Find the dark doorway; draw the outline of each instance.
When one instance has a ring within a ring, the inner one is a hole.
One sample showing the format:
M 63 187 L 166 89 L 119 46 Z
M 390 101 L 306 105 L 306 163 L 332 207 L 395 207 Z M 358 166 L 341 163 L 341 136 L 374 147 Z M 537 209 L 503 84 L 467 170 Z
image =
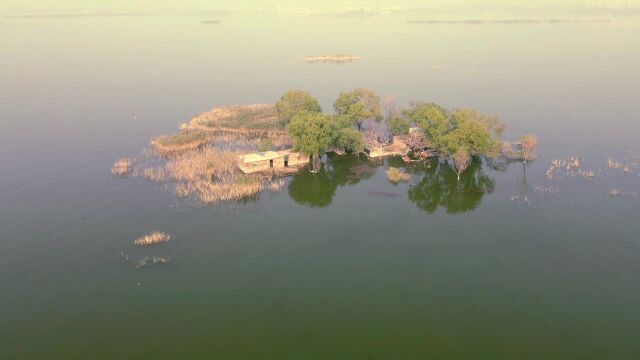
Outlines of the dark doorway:
M 288 167 L 288 156 L 287 154 L 284 158 L 284 167 Z
M 272 158 L 269 162 L 269 167 L 272 168 L 273 168 L 273 160 Z

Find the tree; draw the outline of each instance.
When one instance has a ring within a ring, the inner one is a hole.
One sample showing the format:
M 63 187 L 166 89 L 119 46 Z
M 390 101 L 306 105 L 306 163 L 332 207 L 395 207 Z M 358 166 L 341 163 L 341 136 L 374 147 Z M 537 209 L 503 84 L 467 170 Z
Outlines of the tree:
M 410 125 L 409 120 L 403 117 L 399 116 L 391 116 L 387 121 L 389 127 L 394 135 L 401 135 L 408 134 L 410 129 Z
M 293 116 L 287 128 L 287 130 L 292 141 L 293 150 L 305 153 L 310 155 L 312 164 L 311 171 L 316 172 L 320 170 L 321 165 L 320 160 L 320 156 L 333 142 L 334 138 L 333 131 L 333 122 L 330 116 L 322 113 L 301 112 Z
M 321 108 L 316 98 L 313 97 L 309 92 L 301 90 L 288 90 L 276 104 L 275 108 L 279 124 L 282 126 L 286 126 L 297 113 L 304 112 L 317 113 L 321 112 Z
M 507 126 L 505 123 L 498 121 L 497 122 L 494 127 L 494 131 L 497 138 L 500 143 L 502 140 L 502 136 L 504 133 L 507 127 Z
M 471 110 L 464 109 L 457 110 L 452 113 L 450 122 L 451 130 L 440 138 L 439 149 L 445 156 L 450 156 L 456 153 L 460 147 L 464 147 L 467 152 L 472 156 L 496 157 L 500 145 L 491 137 L 492 133 L 488 122 L 484 121 L 483 115 Z
M 448 110 L 436 104 L 432 103 L 417 102 L 412 104 L 412 107 L 404 112 L 405 116 L 412 120 L 423 132 L 429 140 L 433 148 L 437 150 L 441 147 L 443 137 L 451 130 L 450 115 Z
M 535 135 L 529 134 L 521 136 L 520 141 L 523 160 L 523 163 L 526 163 L 528 160 L 533 158 L 533 153 L 537 145 L 537 139 Z
M 334 129 L 334 136 L 333 145 L 338 148 L 340 148 L 353 153 L 359 153 L 364 151 L 364 143 L 362 133 L 351 127 L 345 127 Z
M 387 96 L 389 97 L 385 97 L 383 101 L 383 105 L 385 113 L 385 119 L 389 119 L 398 115 L 397 103 L 397 99 L 396 98 L 392 96 Z
M 468 152 L 465 147 L 459 147 L 452 157 L 455 169 L 457 173 L 457 179 L 459 182 L 461 173 L 467 168 L 470 162 L 471 158 Z
M 370 90 L 363 88 L 358 88 L 350 92 L 342 92 L 333 104 L 336 114 L 348 116 L 359 131 L 362 131 L 362 124 L 369 119 L 373 119 L 376 121 L 381 121 L 382 119 L 380 103 L 380 97 Z

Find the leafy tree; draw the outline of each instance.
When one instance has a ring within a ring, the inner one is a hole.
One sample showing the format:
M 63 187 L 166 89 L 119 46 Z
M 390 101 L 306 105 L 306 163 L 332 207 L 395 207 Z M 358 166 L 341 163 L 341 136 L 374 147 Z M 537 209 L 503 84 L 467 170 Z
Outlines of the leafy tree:
M 286 126 L 297 113 L 304 112 L 318 113 L 321 112 L 321 108 L 316 98 L 313 97 L 309 92 L 301 90 L 288 90 L 276 104 L 275 108 L 279 124 L 282 126 Z
M 387 121 L 389 127 L 394 135 L 401 135 L 408 134 L 410 129 L 410 121 L 404 117 L 398 116 L 391 116 Z
M 337 147 L 345 150 L 350 152 L 357 153 L 364 151 L 364 143 L 362 133 L 351 127 L 344 127 L 335 129 L 334 136 L 334 140 L 333 145 Z
M 404 112 L 406 116 L 414 122 L 420 127 L 435 149 L 439 149 L 442 145 L 443 137 L 451 130 L 450 115 L 448 110 L 436 104 L 432 103 L 417 102 L 417 103 L 412 104 L 412 107 Z
M 312 168 L 310 169 L 314 172 L 320 171 L 320 155 L 333 143 L 334 137 L 333 133 L 334 129 L 332 118 L 328 115 L 321 113 L 300 112 L 293 117 L 287 128 L 290 137 L 292 141 L 293 150 L 305 153 L 311 155 Z
M 365 88 L 358 88 L 350 92 L 342 92 L 335 101 L 333 106 L 337 114 L 346 116 L 351 119 L 351 120 L 358 130 L 361 131 L 363 122 L 369 119 L 373 119 L 377 121 L 381 121 L 382 117 L 380 101 L 380 97 L 370 90 Z
M 445 156 L 450 156 L 456 153 L 459 148 L 463 147 L 473 156 L 478 156 L 493 157 L 497 155 L 499 144 L 492 137 L 490 126 L 484 119 L 482 115 L 472 110 L 462 109 L 464 110 L 457 110 L 453 112 L 450 120 L 451 126 L 451 130 L 442 137 L 439 142 L 439 149 Z

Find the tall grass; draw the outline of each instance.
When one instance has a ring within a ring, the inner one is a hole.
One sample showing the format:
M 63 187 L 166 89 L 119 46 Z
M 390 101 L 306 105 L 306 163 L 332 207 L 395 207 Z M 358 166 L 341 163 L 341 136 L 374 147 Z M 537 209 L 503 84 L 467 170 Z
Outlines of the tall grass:
M 394 183 L 397 183 L 402 181 L 406 182 L 410 180 L 411 176 L 409 173 L 403 172 L 401 171 L 397 168 L 393 167 L 389 167 L 389 168 L 386 172 L 386 173 L 388 180 Z
M 166 156 L 178 154 L 197 149 L 207 144 L 209 140 L 206 132 L 192 129 L 186 129 L 188 130 L 183 130 L 173 135 L 159 137 L 152 140 L 151 144 L 153 148 L 159 155 Z

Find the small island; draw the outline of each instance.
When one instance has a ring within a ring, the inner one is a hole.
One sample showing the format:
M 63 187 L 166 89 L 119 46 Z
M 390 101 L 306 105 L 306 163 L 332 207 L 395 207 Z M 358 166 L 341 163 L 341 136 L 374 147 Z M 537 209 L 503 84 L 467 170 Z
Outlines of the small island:
M 500 140 L 506 127 L 496 116 L 489 116 L 470 109 L 449 109 L 429 102 L 413 102 L 405 110 L 398 107 L 395 98 L 390 97 L 383 100 L 371 90 L 363 88 L 341 93 L 333 104 L 333 114 L 324 113 L 316 98 L 305 90 L 291 90 L 285 93 L 276 104 L 239 105 L 213 109 L 195 116 L 181 126 L 177 133 L 153 138 L 150 142 L 150 151 L 140 159 L 121 158 L 112 166 L 112 174 L 120 176 L 138 176 L 167 185 L 179 197 L 190 198 L 206 205 L 255 197 L 263 191 L 280 191 L 288 186 L 289 176 L 307 168 L 312 173 L 321 172 L 324 153 L 331 153 L 341 156 L 365 157 L 372 161 L 391 156 L 400 157 L 406 166 L 429 166 L 434 158 L 454 171 L 459 181 L 471 164 L 485 161 L 524 162 L 534 159 L 535 137 L 527 134 L 514 143 Z M 388 168 L 387 175 L 392 183 L 407 182 L 411 177 L 398 168 Z
M 359 61 L 361 57 L 350 55 L 324 55 L 320 56 L 307 56 L 302 59 L 308 63 L 345 63 Z

